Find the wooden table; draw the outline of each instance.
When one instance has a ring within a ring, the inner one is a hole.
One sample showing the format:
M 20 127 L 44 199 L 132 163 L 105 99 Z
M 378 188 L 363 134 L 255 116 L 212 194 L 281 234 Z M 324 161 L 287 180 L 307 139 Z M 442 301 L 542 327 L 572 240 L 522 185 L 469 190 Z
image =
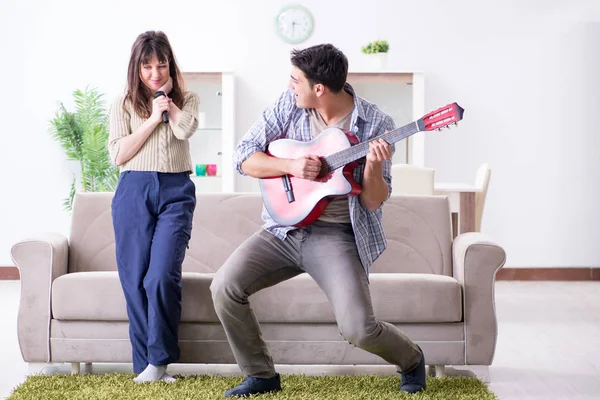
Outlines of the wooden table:
M 475 194 L 482 190 L 471 184 L 459 182 L 439 182 L 434 184 L 434 191 L 436 195 L 447 195 L 450 203 L 450 210 L 452 214 L 453 232 L 454 237 L 462 233 L 475 231 L 475 219 L 476 215 L 475 202 Z

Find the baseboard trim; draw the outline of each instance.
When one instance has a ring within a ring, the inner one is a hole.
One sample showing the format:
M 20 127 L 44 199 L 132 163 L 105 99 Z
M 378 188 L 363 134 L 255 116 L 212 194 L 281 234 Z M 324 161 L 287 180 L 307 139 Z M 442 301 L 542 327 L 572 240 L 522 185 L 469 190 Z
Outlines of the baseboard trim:
M 596 268 L 502 268 L 496 275 L 496 280 L 531 281 L 600 281 L 600 267 Z M 19 280 L 20 276 L 17 268 L 13 266 L 0 267 L 0 280 Z
M 531 281 L 600 281 L 600 267 L 574 268 L 557 267 L 555 268 L 502 268 L 496 275 L 496 280 Z
M 0 280 L 19 280 L 20 276 L 18 268 L 13 266 L 0 266 Z

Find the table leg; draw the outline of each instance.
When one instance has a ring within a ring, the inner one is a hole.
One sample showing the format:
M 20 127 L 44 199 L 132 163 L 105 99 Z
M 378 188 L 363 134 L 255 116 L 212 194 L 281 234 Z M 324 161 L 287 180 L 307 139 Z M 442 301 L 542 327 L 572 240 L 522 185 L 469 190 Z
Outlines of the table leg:
M 455 238 L 457 237 L 458 233 L 458 214 L 457 212 L 453 212 L 451 213 L 452 229 L 452 237 Z
M 463 233 L 475 231 L 475 192 L 461 192 L 460 195 L 460 216 L 459 214 L 460 224 L 459 228 L 461 234 Z

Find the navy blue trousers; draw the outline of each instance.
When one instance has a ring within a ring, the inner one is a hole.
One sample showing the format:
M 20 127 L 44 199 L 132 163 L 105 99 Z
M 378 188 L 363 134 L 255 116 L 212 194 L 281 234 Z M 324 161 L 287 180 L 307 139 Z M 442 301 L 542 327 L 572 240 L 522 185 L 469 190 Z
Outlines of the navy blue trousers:
M 140 373 L 149 365 L 165 365 L 179 360 L 178 331 L 181 314 L 182 293 L 181 270 L 192 229 L 192 219 L 196 203 L 195 186 L 187 173 L 165 173 L 138 171 L 123 171 L 112 201 L 112 214 L 116 245 L 116 256 L 119 276 L 126 300 L 134 373 Z

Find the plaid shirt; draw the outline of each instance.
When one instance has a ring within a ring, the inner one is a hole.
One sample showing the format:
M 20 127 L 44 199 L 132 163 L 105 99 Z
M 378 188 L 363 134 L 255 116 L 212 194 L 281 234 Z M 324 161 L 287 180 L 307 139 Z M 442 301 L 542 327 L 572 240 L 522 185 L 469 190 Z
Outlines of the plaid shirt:
M 233 156 L 234 166 L 240 174 L 245 175 L 241 168 L 242 163 L 255 152 L 266 152 L 269 143 L 278 139 L 287 138 L 299 141 L 308 141 L 312 140 L 308 110 L 297 108 L 294 94 L 291 89 L 282 94 L 277 101 L 264 111 L 261 117 L 241 140 L 237 146 Z M 371 265 L 386 248 L 386 239 L 382 223 L 382 212 L 381 207 L 374 211 L 369 211 L 360 202 L 358 196 L 349 196 L 349 208 L 351 221 L 355 235 L 355 239 L 360 259 L 367 274 Z M 386 130 L 390 131 L 396 128 L 391 117 L 383 112 L 375 105 L 355 95 L 354 89 L 347 83 L 344 89 L 353 96 L 355 106 L 351 118 L 351 130 L 361 143 L 382 134 Z M 264 229 L 282 240 L 286 239 L 287 232 L 296 228 L 280 225 L 272 219 L 263 204 L 262 218 L 265 222 Z M 391 192 L 391 160 L 385 160 L 383 164 L 383 176 L 388 185 L 388 199 Z M 354 171 L 354 177 L 360 185 L 363 178 L 365 158 L 362 158 Z

